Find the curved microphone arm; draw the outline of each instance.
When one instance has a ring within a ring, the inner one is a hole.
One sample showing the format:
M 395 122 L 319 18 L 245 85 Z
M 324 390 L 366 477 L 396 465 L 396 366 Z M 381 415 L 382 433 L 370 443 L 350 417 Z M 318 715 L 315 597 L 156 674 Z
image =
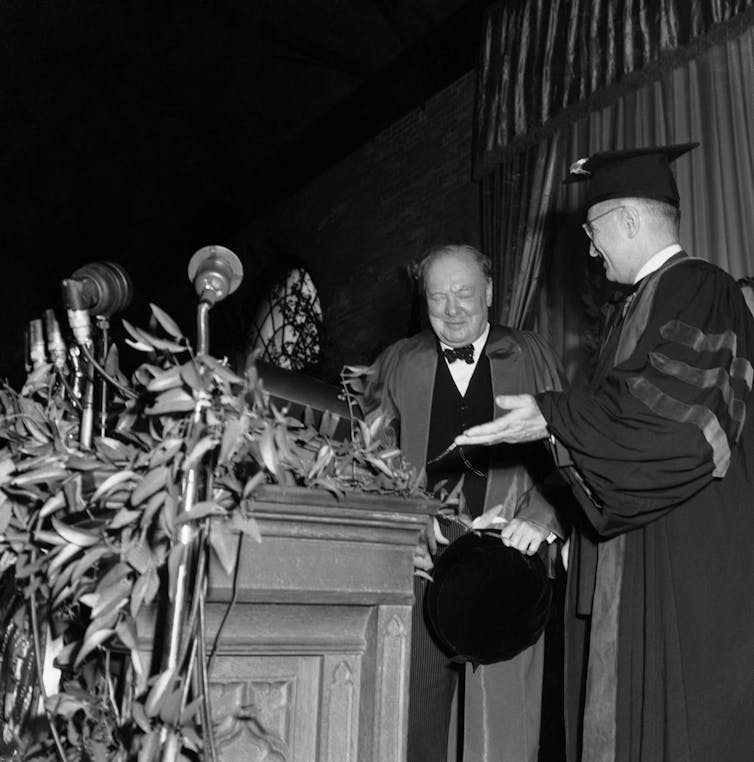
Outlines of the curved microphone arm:
M 243 280 L 243 266 L 236 254 L 225 247 L 211 244 L 202 248 L 195 252 L 188 265 L 188 276 L 200 298 L 197 310 L 197 353 L 202 354 L 209 353 L 209 328 L 208 311 L 216 303 L 235 291 Z

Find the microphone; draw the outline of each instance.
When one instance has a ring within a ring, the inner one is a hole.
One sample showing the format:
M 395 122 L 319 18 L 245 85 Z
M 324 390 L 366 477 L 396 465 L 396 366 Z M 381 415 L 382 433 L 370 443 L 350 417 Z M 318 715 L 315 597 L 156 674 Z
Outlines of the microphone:
M 211 245 L 202 248 L 195 252 L 188 265 L 188 276 L 201 300 L 213 305 L 235 291 L 243 280 L 243 267 L 239 258 L 229 249 L 223 246 Z
M 54 312 L 51 308 L 45 311 L 45 324 L 47 340 L 47 350 L 50 358 L 55 366 L 61 369 L 65 367 L 67 354 L 67 348 L 61 334 L 60 328 Z
M 90 315 L 110 316 L 125 309 L 131 302 L 133 289 L 130 278 L 124 269 L 115 263 L 104 261 L 85 265 L 74 272 L 71 277 L 62 281 L 63 300 L 68 314 L 69 324 L 78 343 L 90 343 Z
M 28 332 L 29 350 L 29 358 L 33 370 L 38 368 L 46 362 L 45 344 L 42 323 L 42 319 L 34 319 L 29 322 Z

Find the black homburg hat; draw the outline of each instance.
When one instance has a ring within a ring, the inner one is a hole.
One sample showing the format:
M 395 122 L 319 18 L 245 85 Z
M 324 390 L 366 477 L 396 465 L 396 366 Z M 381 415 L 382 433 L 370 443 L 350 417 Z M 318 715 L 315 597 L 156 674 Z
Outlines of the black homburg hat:
M 679 208 L 679 194 L 670 164 L 679 157 L 700 144 L 685 143 L 676 145 L 624 150 L 600 152 L 589 157 L 580 159 L 572 164 L 565 183 L 590 181 L 587 203 L 587 207 L 606 200 L 620 198 L 643 198 L 659 200 Z
M 535 643 L 543 632 L 549 616 L 552 592 L 544 565 L 538 556 L 527 556 L 503 544 L 498 534 L 481 534 L 469 532 L 449 545 L 437 561 L 432 573 L 433 582 L 428 585 L 424 600 L 426 620 L 439 647 L 457 662 L 471 661 L 474 665 L 491 663 L 509 659 Z

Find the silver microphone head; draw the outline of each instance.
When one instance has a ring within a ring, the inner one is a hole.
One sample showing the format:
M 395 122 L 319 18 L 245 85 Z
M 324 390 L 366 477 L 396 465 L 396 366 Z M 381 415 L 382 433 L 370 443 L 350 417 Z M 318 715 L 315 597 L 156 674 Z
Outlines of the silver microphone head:
M 194 285 L 196 292 L 202 300 L 213 304 L 223 299 L 238 288 L 243 278 L 243 267 L 239 258 L 228 248 L 216 245 L 208 245 L 195 252 L 188 265 L 188 273 L 189 279 Z

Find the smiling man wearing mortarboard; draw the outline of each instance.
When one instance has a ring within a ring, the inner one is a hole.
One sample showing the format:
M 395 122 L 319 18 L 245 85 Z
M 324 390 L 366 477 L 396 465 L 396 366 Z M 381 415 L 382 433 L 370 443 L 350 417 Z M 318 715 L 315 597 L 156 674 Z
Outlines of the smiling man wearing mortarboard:
M 583 509 L 584 525 L 572 536 L 569 571 L 568 702 L 569 760 L 591 762 L 741 762 L 752 759 L 754 744 L 754 514 L 754 415 L 752 398 L 754 323 L 736 281 L 714 265 L 688 256 L 679 245 L 679 197 L 670 164 L 696 144 L 601 153 L 575 163 L 566 182 L 590 181 L 585 229 L 592 256 L 602 258 L 608 279 L 636 287 L 608 331 L 589 390 L 498 397 L 496 403 L 509 412 L 491 422 L 470 429 L 455 441 L 462 445 L 549 439 Z

